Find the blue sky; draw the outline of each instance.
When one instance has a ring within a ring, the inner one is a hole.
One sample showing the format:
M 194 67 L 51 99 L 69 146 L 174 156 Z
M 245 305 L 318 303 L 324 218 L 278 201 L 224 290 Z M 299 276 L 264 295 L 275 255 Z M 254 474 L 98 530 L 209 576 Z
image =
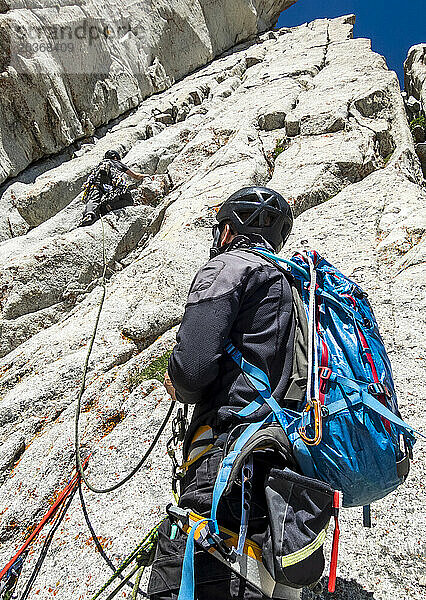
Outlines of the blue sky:
M 295 26 L 317 18 L 334 17 L 354 13 L 357 17 L 354 32 L 354 37 L 366 37 L 371 39 L 373 50 L 383 55 L 386 59 L 389 68 L 396 71 L 403 88 L 403 63 L 411 46 L 421 42 L 426 42 L 426 0 L 298 0 L 298 2 L 280 15 L 278 26 Z

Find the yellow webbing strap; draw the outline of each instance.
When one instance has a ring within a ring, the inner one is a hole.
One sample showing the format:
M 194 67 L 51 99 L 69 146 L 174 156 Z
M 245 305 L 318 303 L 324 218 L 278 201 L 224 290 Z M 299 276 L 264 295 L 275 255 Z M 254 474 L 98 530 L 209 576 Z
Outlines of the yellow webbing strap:
M 188 459 L 181 464 L 179 468 L 182 474 L 193 464 L 214 447 L 213 443 L 215 439 L 213 435 L 212 429 L 209 425 L 204 425 L 199 427 L 196 431 L 193 437 L 191 442 L 190 447 L 188 454 Z M 190 448 L 194 442 L 200 441 L 205 439 L 206 446 L 201 446 L 197 448 Z
M 290 554 L 282 557 L 282 566 L 285 568 L 293 565 L 307 558 L 323 545 L 326 536 L 327 530 L 326 526 L 319 534 L 316 539 L 304 548 Z
M 185 462 L 180 465 L 180 470 L 182 471 L 186 471 L 188 467 L 195 463 L 198 460 L 205 454 L 210 450 L 212 449 L 214 445 L 213 444 L 209 444 L 192 459 Z
M 262 563 L 262 550 L 256 543 L 249 539 L 246 539 L 244 546 L 243 553 L 249 557 Z M 219 525 L 219 531 L 227 536 L 224 540 L 224 542 L 229 548 L 236 547 L 238 540 L 238 534 Z M 190 510 L 189 517 L 189 524 L 184 524 L 183 529 L 188 535 L 193 527 L 201 520 L 205 521 L 206 518 Z M 213 553 L 216 551 L 213 546 L 208 552 Z M 193 539 L 197 540 L 197 531 Z

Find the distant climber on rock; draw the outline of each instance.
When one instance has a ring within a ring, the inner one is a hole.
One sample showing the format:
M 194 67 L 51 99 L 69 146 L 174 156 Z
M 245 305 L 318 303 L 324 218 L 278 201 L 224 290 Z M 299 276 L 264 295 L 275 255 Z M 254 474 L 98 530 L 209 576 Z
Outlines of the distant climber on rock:
M 135 172 L 122 162 L 119 152 L 115 150 L 108 150 L 105 154 L 104 158 L 92 171 L 83 186 L 84 190 L 83 199 L 86 203 L 82 220 L 79 226 L 88 226 L 95 222 L 102 215 L 114 210 L 134 204 L 129 189 L 129 184 L 124 175 L 127 175 L 138 181 L 150 176 L 145 174 Z

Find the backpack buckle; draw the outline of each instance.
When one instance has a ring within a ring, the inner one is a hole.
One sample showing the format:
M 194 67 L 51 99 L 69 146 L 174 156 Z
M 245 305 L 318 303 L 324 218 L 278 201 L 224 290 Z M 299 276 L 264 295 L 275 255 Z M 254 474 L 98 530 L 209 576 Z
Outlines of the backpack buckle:
M 319 374 L 319 377 L 321 381 L 320 385 L 320 389 L 321 393 L 326 394 L 328 389 L 329 381 L 332 374 L 332 369 L 326 366 L 320 366 L 318 370 Z
M 319 369 L 319 376 L 322 380 L 327 381 L 330 379 L 332 372 L 331 368 L 324 366 L 320 366 Z
M 214 533 L 210 531 L 210 536 L 212 539 L 216 548 L 221 555 L 227 560 L 232 563 L 236 562 L 237 556 L 236 550 L 233 546 L 231 548 L 226 545 L 224 541 L 219 534 Z
M 379 382 L 373 382 L 375 383 L 370 383 L 367 388 L 369 393 L 375 397 L 382 395 L 384 395 L 388 397 L 392 396 L 391 395 L 388 389 L 383 383 Z

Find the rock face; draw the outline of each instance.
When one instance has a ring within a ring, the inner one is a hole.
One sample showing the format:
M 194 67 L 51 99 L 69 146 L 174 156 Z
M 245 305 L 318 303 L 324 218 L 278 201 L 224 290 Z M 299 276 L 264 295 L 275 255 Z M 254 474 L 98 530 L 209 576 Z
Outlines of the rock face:
M 353 15 L 267 33 L 239 46 L 140 105 L 139 109 L 83 146 L 75 157 L 64 154 L 31 167 L 2 191 L 0 256 L 2 338 L 0 368 L 0 467 L 3 484 L 0 489 L 0 565 L 10 558 L 73 470 L 73 423 L 75 403 L 101 294 L 99 279 L 102 269 L 102 222 L 81 230 L 74 227 L 84 206 L 78 193 L 81 182 L 108 146 L 120 147 L 129 165 L 152 174 L 165 193 L 159 201 L 118 210 L 104 218 L 108 286 L 106 298 L 89 367 L 81 421 L 84 448 L 93 452 L 86 474 L 100 487 L 124 475 L 145 451 L 168 408 L 168 398 L 158 380 L 141 381 L 141 371 L 171 348 L 193 274 L 207 260 L 216 206 L 242 186 L 253 184 L 269 185 L 290 199 L 296 214 L 295 229 L 283 254 L 289 255 L 306 241 L 364 287 L 371 299 L 393 364 L 402 416 L 426 434 L 422 377 L 424 323 L 421 310 L 425 289 L 425 190 L 395 73 L 388 72 L 384 59 L 371 51 L 369 40 L 352 38 Z M 420 599 L 426 536 L 424 479 L 426 475 L 421 448 L 417 448 L 408 483 L 373 507 L 373 529 L 362 530 L 359 509 L 344 511 L 337 599 L 358 600 Z M 113 562 L 118 565 L 162 514 L 169 499 L 170 473 L 164 435 L 147 465 L 126 486 L 104 497 L 86 493 L 91 520 Z M 99 556 L 75 498 L 33 590 L 39 599 L 70 597 L 89 598 L 109 576 L 108 568 Z M 27 559 L 20 590 L 28 578 L 36 556 Z
M 97 128 L 135 107 L 146 97 L 170 87 L 173 83 L 237 43 L 271 27 L 276 21 L 280 12 L 293 4 L 297 0 L 236 0 L 231 3 L 224 0 L 170 0 L 134 1 L 129 7 L 111 0 L 69 0 L 42 2 L 38 0 L 10 0 L 0 4 L 0 182 L 20 172 L 32 162 L 44 156 L 58 152 L 78 139 L 92 135 Z
M 421 102 L 423 106 L 426 106 L 426 44 L 419 44 L 410 48 L 408 52 L 407 58 L 404 64 L 404 82 L 407 93 Z
M 406 104 L 407 112 L 412 123 L 411 127 L 414 140 L 416 143 L 416 151 L 421 163 L 424 176 L 426 177 L 426 119 L 425 115 L 426 97 L 426 44 L 419 44 L 410 48 L 404 66 L 404 76 L 407 99 Z

